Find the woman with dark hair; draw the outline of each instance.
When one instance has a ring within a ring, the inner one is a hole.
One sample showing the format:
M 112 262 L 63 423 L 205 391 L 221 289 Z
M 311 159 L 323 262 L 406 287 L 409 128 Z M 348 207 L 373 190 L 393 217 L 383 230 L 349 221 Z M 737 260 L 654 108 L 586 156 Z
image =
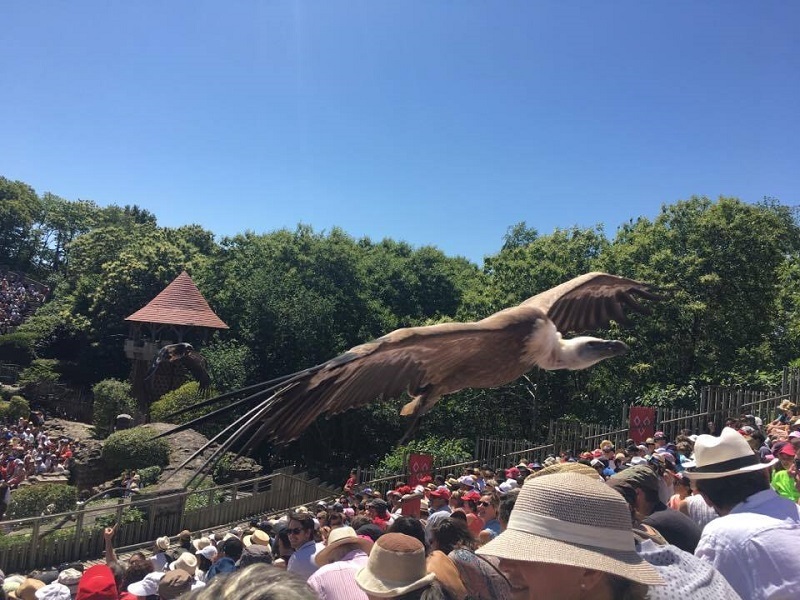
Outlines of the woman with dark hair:
M 387 529 L 387 533 L 401 533 L 418 539 L 424 546 L 426 555 L 428 554 L 429 550 L 427 542 L 425 538 L 425 530 L 420 520 L 410 516 L 401 516 Z
M 274 566 L 285 569 L 291 556 L 294 552 L 289 539 L 288 532 L 285 528 L 278 531 L 275 540 L 275 545 L 274 554 L 276 555 L 273 564 Z
M 470 598 L 470 600 L 500 600 L 511 598 L 511 585 L 496 565 L 497 560 L 484 558 L 475 554 L 476 540 L 463 521 L 449 518 L 438 523 L 432 533 L 432 551 L 428 561 L 428 570 L 435 573 L 449 594 L 457 599 Z
M 461 547 L 465 547 L 471 550 L 475 550 L 475 540 L 468 528 L 465 521 L 450 517 L 443 520 L 436 524 L 432 531 L 432 536 L 431 551 L 440 551 L 445 554 L 448 554 L 455 549 Z

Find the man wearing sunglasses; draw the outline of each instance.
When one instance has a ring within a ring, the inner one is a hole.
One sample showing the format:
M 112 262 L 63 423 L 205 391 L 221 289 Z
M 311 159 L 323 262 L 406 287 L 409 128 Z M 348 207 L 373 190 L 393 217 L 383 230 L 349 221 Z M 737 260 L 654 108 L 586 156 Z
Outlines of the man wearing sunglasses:
M 295 513 L 290 514 L 290 519 L 286 529 L 289 538 L 290 544 L 295 551 L 291 556 L 287 566 L 287 570 L 306 580 L 318 569 L 314 559 L 318 549 L 315 542 L 315 524 L 312 516 L 307 513 Z

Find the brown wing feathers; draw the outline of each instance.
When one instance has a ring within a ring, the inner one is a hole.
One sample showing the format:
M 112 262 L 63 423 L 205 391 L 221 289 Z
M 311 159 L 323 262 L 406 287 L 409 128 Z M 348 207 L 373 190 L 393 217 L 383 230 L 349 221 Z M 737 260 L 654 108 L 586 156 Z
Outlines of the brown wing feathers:
M 659 298 L 651 290 L 651 286 L 634 280 L 602 273 L 589 273 L 529 299 L 522 304 L 532 304 L 545 310 L 550 318 L 561 333 L 586 331 L 606 327 L 612 319 L 623 326 L 631 323 L 624 310 L 647 314 L 650 310 L 637 301 L 636 297 L 651 300 Z
M 318 366 L 196 404 L 179 412 L 246 394 L 244 398 L 163 434 L 167 435 L 225 414 L 235 407 L 253 405 L 244 415 L 229 425 L 190 460 L 222 440 L 206 463 L 210 463 L 242 439 L 246 440 L 240 447 L 242 452 L 266 439 L 277 440 L 283 443 L 296 439 L 315 419 L 324 414 L 331 416 L 349 409 L 363 406 L 379 398 L 393 398 L 429 385 L 439 386 L 440 393 L 448 393 L 464 387 L 485 387 L 484 382 L 470 380 L 471 373 L 477 376 L 491 361 L 480 352 L 510 364 L 519 357 L 510 355 L 520 351 L 519 326 L 530 326 L 531 319 L 548 317 L 560 332 L 583 331 L 605 327 L 613 320 L 621 324 L 628 324 L 627 311 L 649 313 L 636 299 L 657 299 L 650 286 L 633 280 L 602 273 L 587 273 L 530 298 L 517 307 L 507 309 L 476 323 L 454 323 L 397 330 L 374 341 L 357 347 Z M 509 367 L 503 375 L 513 376 L 514 368 Z M 441 384 L 448 376 L 450 383 Z

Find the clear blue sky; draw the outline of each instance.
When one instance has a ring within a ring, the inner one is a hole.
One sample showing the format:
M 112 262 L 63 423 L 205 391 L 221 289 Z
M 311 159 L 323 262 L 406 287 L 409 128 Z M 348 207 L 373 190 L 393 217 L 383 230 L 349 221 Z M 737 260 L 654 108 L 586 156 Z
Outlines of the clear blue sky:
M 546 234 L 559 227 L 604 225 L 610 237 L 628 218 L 656 216 L 661 205 L 696 195 L 735 196 L 751 203 L 770 195 L 791 206 L 800 202 L 800 1 L 501 1 L 215 1 L 123 2 L 82 0 L 78 2 L 8 2 L 0 6 L 0 132 L 0 174 L 69 199 L 91 199 L 101 204 L 138 204 L 154 212 L 163 226 L 198 223 L 221 235 L 309 224 L 318 230 L 339 226 L 355 237 L 403 239 L 417 246 L 430 244 L 481 263 L 483 256 L 498 251 L 507 227 L 522 220 Z

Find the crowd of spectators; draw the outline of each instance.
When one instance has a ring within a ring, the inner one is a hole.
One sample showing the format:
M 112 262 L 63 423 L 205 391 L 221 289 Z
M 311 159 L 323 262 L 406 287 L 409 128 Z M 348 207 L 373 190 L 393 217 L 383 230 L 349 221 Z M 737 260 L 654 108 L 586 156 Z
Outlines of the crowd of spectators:
M 360 484 L 352 473 L 338 499 L 292 510 L 282 517 L 197 535 L 185 530 L 174 539 L 159 536 L 150 552 L 137 552 L 121 561 L 113 547 L 115 527 L 105 529 L 106 563 L 85 570 L 65 569 L 34 578 L 8 577 L 4 588 L 17 588 L 17 598 L 102 599 L 283 599 L 362 600 L 381 598 L 440 600 L 538 599 L 793 598 L 800 597 L 800 426 L 793 404 L 786 402 L 773 422 L 765 423 L 751 415 L 729 420 L 717 435 L 683 432 L 672 440 L 661 431 L 639 443 L 630 440 L 619 448 L 606 439 L 594 449 L 548 456 L 541 461 L 525 460 L 496 473 L 485 466 L 421 479 L 413 485 L 401 482 L 385 494 Z
M 11 332 L 16 326 L 20 325 L 27 316 L 45 301 L 45 293 L 38 285 L 26 282 L 24 278 L 14 273 L 7 272 L 0 275 L 0 335 Z
M 73 442 L 65 438 L 53 439 L 44 431 L 44 416 L 40 411 L 36 411 L 27 419 L 20 417 L 15 423 L 0 425 L 0 519 L 2 519 L 9 505 L 12 490 L 26 483 L 31 477 L 46 475 L 50 473 L 68 475 L 73 457 Z

